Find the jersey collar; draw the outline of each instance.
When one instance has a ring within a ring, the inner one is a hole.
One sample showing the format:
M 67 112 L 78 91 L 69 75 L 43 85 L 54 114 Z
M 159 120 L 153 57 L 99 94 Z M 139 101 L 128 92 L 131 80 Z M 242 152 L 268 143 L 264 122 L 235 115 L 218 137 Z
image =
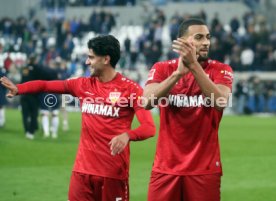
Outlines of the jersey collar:
M 208 68 L 208 66 L 212 61 L 212 60 L 208 58 L 207 60 L 201 63 L 202 68 L 205 69 L 207 66 Z

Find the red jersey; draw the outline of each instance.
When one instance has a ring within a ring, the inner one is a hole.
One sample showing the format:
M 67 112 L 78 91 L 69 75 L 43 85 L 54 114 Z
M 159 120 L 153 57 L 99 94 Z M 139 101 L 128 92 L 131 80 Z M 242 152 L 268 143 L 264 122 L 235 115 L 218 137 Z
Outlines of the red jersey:
M 160 127 L 156 153 L 153 167 L 153 171 L 167 174 L 180 175 L 192 175 L 216 173 L 222 173 L 218 135 L 219 124 L 223 113 L 215 108 L 204 105 L 205 98 L 191 71 L 179 80 L 168 94 L 168 106 L 159 106 L 160 112 Z M 216 84 L 221 84 L 226 86 L 232 88 L 233 75 L 231 67 L 225 64 L 212 60 L 208 60 L 202 66 L 205 72 L 212 81 Z M 160 62 L 154 65 L 150 71 L 147 83 L 157 83 L 161 82 L 171 75 L 178 68 L 178 59 Z
M 93 175 L 117 179 L 127 179 L 129 172 L 129 143 L 120 154 L 112 156 L 109 143 L 112 138 L 121 134 L 127 132 L 131 140 L 142 140 L 153 136 L 155 132 L 154 123 L 151 114 L 138 104 L 139 96 L 142 96 L 142 87 L 118 73 L 112 81 L 102 83 L 96 77 L 71 79 L 64 81 L 33 81 L 17 85 L 18 89 L 18 94 L 43 92 L 64 93 L 68 93 L 79 98 L 82 115 L 82 124 L 80 142 L 73 170 L 77 172 Z M 131 125 L 135 112 L 141 125 L 137 128 L 131 131 Z
M 114 137 L 131 129 L 131 125 L 135 111 L 142 108 L 135 105 L 132 107 L 119 107 L 115 102 L 120 98 L 124 97 L 127 99 L 132 94 L 137 94 L 139 97 L 142 93 L 142 89 L 136 84 L 118 73 L 117 76 L 112 81 L 104 83 L 100 82 L 96 77 L 88 78 L 81 78 L 68 80 L 67 85 L 70 93 L 80 98 L 80 103 L 82 115 L 82 124 L 81 137 L 75 164 L 73 170 L 78 172 L 112 178 L 119 179 L 124 179 L 128 178 L 129 160 L 129 144 L 121 154 L 112 156 L 108 142 Z M 100 97 L 103 99 L 103 104 L 94 103 L 90 100 L 95 100 Z M 92 99 L 85 100 L 84 97 L 91 97 Z M 114 102 L 114 107 L 111 103 Z

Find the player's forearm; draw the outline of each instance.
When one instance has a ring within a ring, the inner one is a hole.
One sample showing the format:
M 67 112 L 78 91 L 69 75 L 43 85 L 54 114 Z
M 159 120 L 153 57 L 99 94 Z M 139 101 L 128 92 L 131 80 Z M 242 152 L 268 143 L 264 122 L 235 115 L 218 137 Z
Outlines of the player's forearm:
M 156 130 L 152 116 L 150 112 L 143 109 L 141 109 L 136 112 L 136 114 L 137 118 L 140 123 L 140 125 L 138 128 L 131 130 L 127 132 L 129 136 L 131 141 L 137 141 L 144 140 L 148 138 L 153 137 L 155 134 Z
M 65 85 L 65 81 L 47 81 L 37 80 L 35 81 L 30 81 L 22 84 L 18 84 L 16 85 L 18 89 L 18 94 L 28 94 L 44 92 L 51 93 L 58 93 L 62 94 L 63 93 L 67 93 Z
M 163 97 L 167 96 L 170 91 L 177 82 L 183 76 L 177 71 L 175 71 L 166 79 L 160 83 L 157 84 L 151 87 L 150 86 L 145 88 L 144 91 L 143 96 L 147 102 L 145 104 L 145 109 L 152 109 L 157 103 L 160 98 Z
M 210 97 L 214 101 L 215 105 L 218 109 L 222 109 L 219 107 L 217 107 L 216 103 L 218 99 L 224 99 L 227 103 L 228 96 L 229 98 L 229 93 L 222 90 L 211 80 L 209 78 L 206 74 L 204 70 L 202 68 L 199 63 L 195 63 L 190 67 L 190 71 L 191 71 L 201 90 L 206 97 Z
M 140 125 L 139 127 L 133 130 L 131 130 L 127 132 L 129 136 L 131 141 L 139 141 L 144 140 L 148 138 L 153 137 L 155 134 L 155 126 L 151 124 L 147 123 Z

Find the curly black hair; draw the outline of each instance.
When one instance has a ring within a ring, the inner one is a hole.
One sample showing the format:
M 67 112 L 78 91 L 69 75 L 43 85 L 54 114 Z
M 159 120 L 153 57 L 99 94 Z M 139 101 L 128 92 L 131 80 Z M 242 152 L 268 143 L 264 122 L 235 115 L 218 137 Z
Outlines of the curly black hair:
M 88 48 L 93 50 L 94 53 L 98 56 L 105 56 L 109 55 L 110 57 L 110 63 L 113 68 L 115 68 L 116 65 L 120 58 L 120 44 L 119 42 L 114 36 L 110 35 L 101 35 L 89 40 L 88 43 Z

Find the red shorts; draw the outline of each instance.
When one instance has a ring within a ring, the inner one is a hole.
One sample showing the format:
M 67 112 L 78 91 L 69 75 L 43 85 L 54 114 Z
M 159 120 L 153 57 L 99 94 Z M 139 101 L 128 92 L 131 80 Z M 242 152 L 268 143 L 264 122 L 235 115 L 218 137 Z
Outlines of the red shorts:
M 220 194 L 221 174 L 198 175 L 184 176 L 171 175 L 154 172 L 152 172 L 149 185 L 148 197 L 148 201 L 220 201 Z
M 91 175 L 76 172 L 72 172 L 68 196 L 68 201 L 129 201 L 129 191 L 128 180 L 120 180 L 109 178 Z

